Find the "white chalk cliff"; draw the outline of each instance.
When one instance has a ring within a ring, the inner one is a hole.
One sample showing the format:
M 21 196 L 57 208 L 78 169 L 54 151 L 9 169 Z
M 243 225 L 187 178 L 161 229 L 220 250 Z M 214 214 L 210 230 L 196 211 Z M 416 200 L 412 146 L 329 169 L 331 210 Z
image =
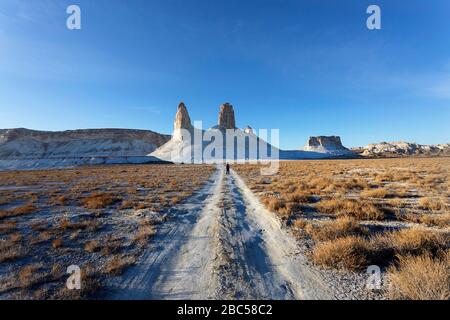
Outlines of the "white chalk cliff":
M 302 149 L 304 151 L 309 151 L 334 155 L 340 156 L 347 155 L 351 155 L 352 151 L 346 148 L 342 144 L 340 136 L 318 136 L 316 137 L 309 137 L 309 138 L 306 144 Z
M 411 156 L 446 156 L 450 155 L 450 143 L 445 144 L 429 145 L 425 145 L 414 143 L 405 142 L 399 141 L 401 142 L 385 142 L 370 144 L 358 150 L 362 156 L 367 157 Z
M 238 161 L 272 159 L 311 159 L 340 157 L 345 156 L 350 157 L 355 156 L 351 151 L 342 146 L 339 137 L 321 137 L 311 138 L 309 143 L 310 149 L 302 150 L 281 150 L 257 136 L 252 128 L 248 126 L 243 130 L 236 127 L 235 113 L 232 105 L 228 103 L 222 104 L 220 107 L 217 125 L 207 130 L 196 128 L 192 126 L 186 106 L 181 102 L 177 112 L 172 139 L 149 155 L 164 161 L 190 163 L 203 163 L 235 160 Z M 222 147 L 216 147 L 215 142 Z M 226 133 L 232 133 L 231 137 Z
M 168 141 L 170 136 L 146 130 L 116 129 L 93 129 L 64 131 L 60 132 L 39 131 L 20 128 L 18 129 L 6 129 L 0 130 L 0 170 L 11 169 L 41 169 L 91 164 L 114 163 L 136 163 L 152 161 L 146 155 Z

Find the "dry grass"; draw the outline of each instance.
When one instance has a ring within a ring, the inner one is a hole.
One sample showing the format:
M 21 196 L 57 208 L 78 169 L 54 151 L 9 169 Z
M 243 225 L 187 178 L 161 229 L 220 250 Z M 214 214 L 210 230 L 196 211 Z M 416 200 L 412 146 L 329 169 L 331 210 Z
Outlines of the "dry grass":
M 319 202 L 316 206 L 317 210 L 322 213 L 331 214 L 339 216 L 347 216 L 352 217 L 359 220 L 384 220 L 384 213 L 379 209 L 372 203 L 368 201 L 349 199 L 332 199 L 330 200 L 324 200 Z
M 114 256 L 113 258 L 106 263 L 104 267 L 104 271 L 108 274 L 117 276 L 122 274 L 125 268 L 129 267 L 135 263 L 135 258 L 131 257 L 121 256 Z
M 0 219 L 3 218 L 8 218 L 20 216 L 30 214 L 36 211 L 37 207 L 31 204 L 30 204 L 20 206 L 7 210 L 0 210 Z
M 292 225 L 293 225 L 294 228 L 298 229 L 302 229 L 306 228 L 309 224 L 307 221 L 301 218 L 294 220 Z
M 435 226 L 444 228 L 450 225 L 450 213 L 446 213 L 448 214 L 443 214 L 433 215 L 429 214 L 421 215 L 419 218 L 419 222 L 424 224 L 428 226 Z
M 68 230 L 81 230 L 96 231 L 101 225 L 100 221 L 94 220 L 86 220 L 82 221 L 72 222 L 67 218 L 63 217 L 60 222 L 59 229 L 63 231 Z
M 67 196 L 62 195 L 60 196 L 56 196 L 51 199 L 50 204 L 51 205 L 59 205 L 61 206 L 68 205 L 68 204 L 70 200 Z
M 35 285 L 43 282 L 47 280 L 49 275 L 45 273 L 40 271 L 43 267 L 42 264 L 30 264 L 21 268 L 21 269 L 18 274 L 18 278 L 19 284 L 21 288 L 29 288 Z
M 83 200 L 83 204 L 86 208 L 91 209 L 99 209 L 104 208 L 113 204 L 119 201 L 118 197 L 112 194 L 106 193 L 99 193 L 95 192 L 89 196 L 84 199 Z
M 350 236 L 349 237 L 339 238 L 335 240 L 323 242 L 317 245 L 312 252 L 312 260 L 319 265 L 330 266 L 338 268 L 354 270 L 362 270 L 368 266 L 370 261 L 368 257 L 370 254 L 370 248 L 365 240 L 360 237 Z
M 41 231 L 43 232 L 39 232 L 38 235 L 30 239 L 29 243 L 32 245 L 41 244 L 39 243 L 45 242 L 50 240 L 52 236 L 49 231 Z
M 361 235 L 369 233 L 366 227 L 361 227 L 355 219 L 348 217 L 343 217 L 337 219 L 333 221 L 329 221 L 319 224 L 308 224 L 305 229 L 308 235 L 315 241 L 325 241 L 334 240 L 342 237 L 346 237 L 356 235 Z
M 89 241 L 85 244 L 84 249 L 88 252 L 92 253 L 100 250 L 101 246 L 100 242 L 97 240 L 91 240 L 93 241 Z
M 134 241 L 139 242 L 142 244 L 146 243 L 155 233 L 156 231 L 154 226 L 146 224 L 147 225 L 144 225 L 140 226 L 134 238 Z
M 445 205 L 443 201 L 439 199 L 434 199 L 429 197 L 425 197 L 420 199 L 419 198 L 418 205 L 421 209 L 432 211 L 439 211 L 445 209 Z
M 436 232 L 414 228 L 410 228 L 397 231 L 378 235 L 373 238 L 374 243 L 381 248 L 392 248 L 397 254 L 404 255 L 412 255 L 410 254 L 418 255 L 426 253 L 433 254 L 441 250 L 445 249 L 448 241 L 448 235 Z
M 61 248 L 63 244 L 63 243 L 62 239 L 56 239 L 52 241 L 52 247 L 55 249 Z
M 293 227 L 297 236 L 312 240 L 306 249 L 315 263 L 332 268 L 356 270 L 363 270 L 369 265 L 375 264 L 384 267 L 391 267 L 397 263 L 396 256 L 417 256 L 428 255 L 434 260 L 450 245 L 448 230 L 450 226 L 450 184 L 450 158 L 403 158 L 399 159 L 299 161 L 281 161 L 278 174 L 270 177 L 261 177 L 259 165 L 237 165 L 233 167 L 257 195 L 269 210 L 275 213 L 283 219 L 292 218 L 287 225 Z M 391 226 L 405 228 L 399 231 L 391 231 Z M 411 227 L 403 222 L 411 222 L 417 226 Z M 307 218 L 311 213 L 313 220 Z
M 353 270 L 362 270 L 372 264 L 381 265 L 388 265 L 394 263 L 396 255 L 412 255 L 416 256 L 424 254 L 428 254 L 435 257 L 445 250 L 448 244 L 448 236 L 435 232 L 416 229 L 406 229 L 394 232 L 378 234 L 373 236 L 361 236 L 350 227 L 350 235 L 353 231 L 355 235 L 348 236 L 344 231 L 340 237 L 333 237 L 342 229 L 325 227 L 325 230 L 330 229 L 333 231 L 324 231 L 318 228 L 310 232 L 320 241 L 313 249 L 312 254 L 313 261 L 320 265 L 329 267 Z M 362 233 L 367 233 L 364 229 Z M 343 223 L 344 226 L 349 223 Z
M 16 230 L 17 226 L 17 222 L 13 221 L 6 221 L 0 224 L 0 234 L 6 234 L 13 231 L 14 230 Z
M 371 189 L 362 191 L 360 194 L 362 198 L 387 198 L 385 197 L 389 194 L 387 190 L 382 188 L 378 188 L 374 189 Z
M 23 245 L 17 244 L 7 243 L 6 241 L 2 241 L 1 243 L 0 241 L 0 263 L 4 263 L 14 261 L 24 257 L 27 253 L 27 251 Z
M 26 299 L 83 299 L 95 296 L 107 277 L 118 274 L 128 265 L 141 256 L 147 242 L 155 232 L 155 223 L 163 223 L 164 219 L 150 223 L 142 216 L 134 215 L 137 208 L 146 208 L 164 215 L 162 211 L 191 195 L 204 184 L 214 171 L 214 166 L 202 165 L 142 165 L 93 166 L 73 169 L 0 172 L 0 262 L 6 270 L 15 270 L 10 274 L 0 274 L 0 294 L 4 293 L 5 288 L 4 283 L 8 283 L 10 294 Z M 37 270 L 37 274 L 42 274 L 41 280 L 33 280 L 30 275 L 34 265 L 40 261 L 45 261 L 46 265 L 51 266 L 83 261 L 90 265 L 88 272 L 82 267 L 83 277 L 82 292 L 67 291 L 62 280 L 54 280 L 61 274 L 50 267 Z M 29 266 L 21 271 L 23 285 L 19 284 L 19 272 L 25 257 Z M 99 272 L 102 268 L 105 272 Z
M 388 278 L 390 282 L 389 295 L 391 299 L 426 300 L 450 300 L 450 253 L 448 252 L 442 257 L 434 258 L 427 254 L 419 256 L 398 256 L 399 262 L 397 267 L 391 267 L 388 271 Z

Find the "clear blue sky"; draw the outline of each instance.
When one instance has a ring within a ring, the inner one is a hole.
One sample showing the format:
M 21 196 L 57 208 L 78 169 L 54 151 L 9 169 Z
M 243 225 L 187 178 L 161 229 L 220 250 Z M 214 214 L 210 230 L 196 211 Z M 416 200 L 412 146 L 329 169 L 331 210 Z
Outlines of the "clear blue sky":
M 404 140 L 422 143 L 442 143 L 450 141 L 450 1 L 311 0 L 305 1 L 223 0 L 130 0 L 126 1 L 112 0 L 0 0 L 0 128 L 25 127 L 34 129 L 53 130 L 112 127 L 149 129 L 165 133 L 171 132 L 178 101 L 185 101 L 193 120 L 203 120 L 206 128 L 216 124 L 219 104 L 229 101 L 235 106 L 238 126 L 243 127 L 248 124 L 255 128 L 280 128 L 281 148 L 297 148 L 303 145 L 309 135 L 340 135 L 347 146 L 364 145 L 371 142 Z M 82 31 L 66 30 L 66 6 L 77 3 L 82 9 Z M 371 4 L 378 4 L 382 10 L 382 31 L 369 31 L 366 27 L 366 8 Z

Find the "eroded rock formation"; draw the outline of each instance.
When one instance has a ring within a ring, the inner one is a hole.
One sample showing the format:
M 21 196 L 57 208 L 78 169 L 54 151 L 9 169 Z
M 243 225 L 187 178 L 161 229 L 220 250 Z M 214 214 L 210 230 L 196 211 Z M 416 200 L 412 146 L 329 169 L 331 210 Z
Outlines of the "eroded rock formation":
M 178 107 L 178 108 L 175 119 L 174 125 L 174 129 L 191 129 L 192 127 L 191 120 L 189 114 L 185 105 L 182 101 Z
M 218 119 L 218 127 L 221 129 L 236 129 L 235 118 L 234 110 L 232 105 L 228 103 L 224 103 L 226 104 L 221 105 Z
M 309 137 L 307 144 L 301 149 L 305 151 L 310 151 L 324 153 L 331 153 L 340 154 L 351 153 L 351 151 L 343 146 L 341 140 L 340 136 L 318 136 L 314 137 Z

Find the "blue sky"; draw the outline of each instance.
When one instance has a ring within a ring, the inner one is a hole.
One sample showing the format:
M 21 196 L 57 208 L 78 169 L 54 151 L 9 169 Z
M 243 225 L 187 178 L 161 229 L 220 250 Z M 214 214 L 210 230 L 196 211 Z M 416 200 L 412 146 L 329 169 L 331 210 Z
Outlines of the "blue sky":
M 220 103 L 229 102 L 234 104 L 238 126 L 243 127 L 248 124 L 255 128 L 280 128 L 281 148 L 293 149 L 302 146 L 309 135 L 340 135 L 347 146 L 364 145 L 371 142 L 405 140 L 421 143 L 450 143 L 450 2 L 446 0 L 379 1 L 347 0 L 270 1 L 260 0 L 178 0 L 84 0 L 1 0 L 0 5 L 0 128 L 24 127 L 45 130 L 112 127 L 148 129 L 165 133 L 171 132 L 178 101 L 185 101 L 193 120 L 203 120 L 205 127 L 214 126 Z M 66 7 L 70 4 L 80 5 L 82 12 L 82 31 L 69 31 L 66 27 Z M 380 5 L 382 12 L 382 30 L 371 31 L 366 28 L 366 8 L 371 4 Z

